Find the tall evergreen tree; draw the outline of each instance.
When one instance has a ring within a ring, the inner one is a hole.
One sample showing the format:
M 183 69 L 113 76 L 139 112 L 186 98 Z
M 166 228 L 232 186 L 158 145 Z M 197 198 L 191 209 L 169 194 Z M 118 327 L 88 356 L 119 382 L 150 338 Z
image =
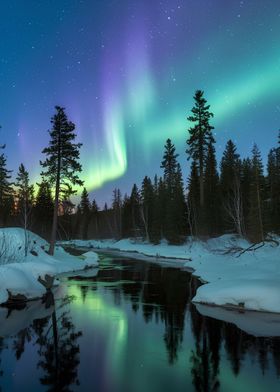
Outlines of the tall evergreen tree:
M 95 234 L 97 238 L 99 235 L 99 221 L 98 217 L 99 213 L 99 208 L 97 203 L 95 199 L 94 198 L 91 204 L 91 216 L 94 224 L 95 230 Z
M 131 192 L 130 199 L 130 206 L 131 226 L 133 236 L 137 236 L 137 234 L 140 234 L 140 196 L 138 188 L 136 184 L 134 184 Z
M 161 168 L 165 169 L 164 170 L 164 181 L 167 188 L 168 193 L 172 193 L 174 189 L 175 177 L 175 175 L 177 167 L 177 160 L 178 154 L 176 154 L 176 150 L 170 139 L 167 139 L 166 143 L 164 147 L 164 152 L 163 159 L 161 163 Z
M 269 231 L 273 231 L 280 234 L 280 147 L 277 148 L 274 148 L 270 150 L 268 157 L 267 170 L 268 176 L 267 174 L 268 196 L 269 207 L 268 216 L 268 223 L 267 227 Z
M 57 229 L 58 213 L 60 197 L 65 195 L 66 192 L 68 197 L 76 192 L 71 186 L 82 186 L 83 184 L 78 175 L 82 170 L 81 164 L 79 162 L 81 143 L 74 143 L 76 136 L 75 131 L 75 124 L 68 120 L 64 107 L 55 106 L 56 112 L 51 120 L 52 128 L 49 132 L 50 136 L 49 146 L 42 151 L 46 156 L 45 161 L 39 163 L 43 166 L 42 176 L 48 179 L 52 186 L 55 186 L 55 192 L 54 207 L 53 222 L 50 243 L 49 254 L 53 255 L 56 238 Z
M 114 220 L 115 234 L 117 238 L 120 238 L 121 237 L 122 229 L 122 197 L 120 189 L 116 188 L 115 188 L 113 192 L 113 198 L 112 205 Z
M 51 224 L 53 213 L 54 204 L 52 195 L 51 186 L 47 181 L 43 180 L 38 185 L 38 191 L 36 197 L 34 211 L 35 220 L 37 229 L 43 237 L 48 237 L 51 228 Z
M 27 230 L 31 227 L 31 217 L 33 208 L 34 200 L 34 189 L 33 185 L 30 185 L 29 174 L 22 163 L 19 167 L 18 173 L 16 178 L 16 182 L 15 184 L 17 188 L 18 205 L 17 207 L 18 213 L 21 217 L 25 235 L 25 256 L 27 256 L 28 248 L 28 234 Z
M 182 220 L 185 215 L 184 204 L 184 198 L 181 168 L 177 161 L 178 154 L 176 154 L 176 150 L 170 139 L 167 139 L 161 166 L 164 170 L 165 200 L 163 228 L 163 236 L 171 243 L 179 243 L 183 230 Z
M 218 234 L 220 230 L 220 220 L 221 216 L 220 211 L 220 199 L 219 176 L 217 170 L 217 165 L 214 145 L 211 142 L 208 147 L 208 152 L 206 160 L 205 173 L 205 205 L 203 211 L 204 213 L 205 231 L 207 235 L 213 236 Z
M 197 165 L 195 161 L 192 161 L 190 177 L 188 178 L 187 193 L 187 208 L 188 222 L 191 236 L 197 236 L 199 233 L 199 229 L 198 225 L 201 220 L 200 214 L 201 212 L 199 200 L 200 193 L 199 182 L 199 178 Z
M 125 194 L 122 201 L 122 206 L 121 211 L 122 209 L 122 214 L 121 218 L 122 224 L 121 228 L 122 228 L 121 236 L 125 238 L 127 238 L 131 236 L 132 231 L 131 212 L 130 197 L 126 194 Z M 114 216 L 115 214 L 117 212 L 114 212 Z
M 210 107 L 207 103 L 207 101 L 204 97 L 204 92 L 200 90 L 196 90 L 194 98 L 195 104 L 191 111 L 192 113 L 188 118 L 188 122 L 194 123 L 193 127 L 189 128 L 189 137 L 187 142 L 188 147 L 186 151 L 189 157 L 188 159 L 192 158 L 196 162 L 198 170 L 199 181 L 200 191 L 200 207 L 203 207 L 204 203 L 204 176 L 205 166 L 208 149 L 209 144 L 214 143 L 214 138 L 212 132 L 214 127 L 210 125 L 210 120 L 213 116 L 213 113 L 209 111 Z
M 80 213 L 82 224 L 82 238 L 86 240 L 87 238 L 88 240 L 88 228 L 90 221 L 91 216 L 90 215 L 91 206 L 90 204 L 89 195 L 86 189 L 84 187 L 81 195 L 80 208 Z
M 154 178 L 153 189 L 153 204 L 152 211 L 153 211 L 151 223 L 150 234 L 150 239 L 152 243 L 157 244 L 159 243 L 162 236 L 163 219 L 165 208 L 165 198 L 166 200 L 165 193 L 165 186 L 162 178 L 158 179 L 157 174 Z
M 177 165 L 175 176 L 174 194 L 173 213 L 174 214 L 173 219 L 175 220 L 176 224 L 175 243 L 182 243 L 185 239 L 187 228 L 187 217 L 186 200 L 184 190 L 183 178 L 182 173 L 181 167 L 178 162 Z
M 231 139 L 226 143 L 226 147 L 221 160 L 221 191 L 223 211 L 223 229 L 230 232 L 234 231 L 242 236 L 244 233 L 244 226 L 243 205 L 241 187 L 241 161 L 235 145 Z
M 86 189 L 87 188 L 83 188 L 82 194 L 81 195 L 80 208 L 81 214 L 85 215 L 89 215 L 91 207 L 89 197 L 89 195 Z
M 249 221 L 248 236 L 251 241 L 257 243 L 263 241 L 265 237 L 264 228 L 264 185 L 263 166 L 260 152 L 256 144 L 255 146 L 254 144 L 252 152 L 252 169 L 250 189 L 250 202 Z
M 142 182 L 141 195 L 141 203 L 140 212 L 144 227 L 146 240 L 150 242 L 151 236 L 151 231 L 153 219 L 153 211 L 154 195 L 154 191 L 152 182 L 150 178 L 146 176 L 145 177 Z
M 241 163 L 241 171 L 240 175 L 242 200 L 242 206 L 244 221 L 244 234 L 247 235 L 249 224 L 250 201 L 250 195 L 252 172 L 252 166 L 251 159 L 249 158 L 245 158 Z
M 7 169 L 6 160 L 4 153 L 0 154 L 0 224 L 5 225 L 7 221 L 9 215 L 11 214 L 13 207 L 14 200 L 13 199 L 13 191 L 11 179 L 11 171 Z

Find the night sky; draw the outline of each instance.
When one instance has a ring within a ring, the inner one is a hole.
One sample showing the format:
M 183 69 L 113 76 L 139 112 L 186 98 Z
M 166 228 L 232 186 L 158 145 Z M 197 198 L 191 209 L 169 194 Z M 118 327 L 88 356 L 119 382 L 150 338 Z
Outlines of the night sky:
M 84 183 L 101 204 L 111 199 L 112 189 L 117 186 L 128 192 L 134 182 L 139 184 L 144 176 L 158 174 L 165 141 L 169 136 L 176 145 L 186 177 L 189 165 L 185 153 L 188 124 L 186 118 L 193 104 L 193 97 L 195 89 L 203 89 L 215 115 L 213 122 L 217 143 L 218 159 L 229 137 L 235 141 L 242 156 L 249 154 L 254 141 L 258 144 L 264 156 L 276 143 L 280 120 L 280 0 L 274 0 L 113 0 L 3 0 L 0 4 L 1 21 L 0 26 L 0 123 L 2 127 L 0 141 L 7 144 L 6 152 L 9 167 L 16 171 L 21 162 L 25 163 L 33 181 L 39 180 L 41 152 L 48 142 L 48 131 L 55 104 L 64 106 L 71 120 L 75 122 L 79 140 L 84 143 L 81 152 Z

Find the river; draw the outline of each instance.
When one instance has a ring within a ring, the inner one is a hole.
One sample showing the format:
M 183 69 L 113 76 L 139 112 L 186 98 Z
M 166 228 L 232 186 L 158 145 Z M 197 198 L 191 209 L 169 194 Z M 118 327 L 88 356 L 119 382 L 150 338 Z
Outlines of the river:
M 55 293 L 55 302 L 50 295 L 43 305 L 41 301 L 32 301 L 23 309 L 0 309 L 0 391 L 70 391 L 139 392 L 216 391 L 234 392 L 239 391 L 280 391 L 280 338 L 276 336 L 256 337 L 230 323 L 203 316 L 190 301 L 200 283 L 188 272 L 178 267 L 102 255 L 99 271 L 87 271 L 82 277 L 74 276 L 63 277 L 61 286 Z

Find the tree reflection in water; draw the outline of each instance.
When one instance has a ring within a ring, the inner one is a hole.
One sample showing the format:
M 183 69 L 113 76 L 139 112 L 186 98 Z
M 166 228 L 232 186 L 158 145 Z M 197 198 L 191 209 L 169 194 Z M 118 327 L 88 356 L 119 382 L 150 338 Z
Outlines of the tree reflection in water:
M 69 307 L 68 305 L 72 302 L 74 298 L 68 296 L 61 300 L 56 305 L 52 292 L 49 291 L 40 306 L 49 310 L 49 315 L 43 318 L 35 319 L 29 327 L 21 329 L 13 338 L 12 349 L 14 351 L 16 359 L 20 360 L 25 350 L 25 345 L 33 340 L 34 344 L 38 347 L 38 362 L 37 367 L 43 371 L 43 375 L 40 379 L 41 384 L 48 387 L 47 391 L 71 391 L 70 387 L 74 384 L 79 385 L 78 374 L 78 368 L 80 361 L 79 356 L 80 348 L 79 350 L 78 338 L 83 334 L 79 331 L 76 331 L 71 319 Z M 7 314 L 8 318 L 13 316 L 13 311 L 11 308 Z M 0 337 L 0 355 L 4 339 Z M 20 317 L 17 313 L 16 317 Z
M 74 324 L 72 323 L 69 310 L 64 310 L 65 306 L 69 304 L 73 299 L 73 297 L 68 297 L 64 298 L 58 309 L 59 313 L 59 317 L 57 317 L 57 311 L 54 305 L 54 301 L 51 291 L 47 294 L 51 297 L 47 300 L 54 308 L 51 317 L 51 324 L 46 333 L 45 329 L 37 325 L 38 340 L 37 341 L 40 348 L 38 352 L 41 359 L 38 363 L 38 366 L 44 370 L 45 374 L 40 380 L 43 385 L 47 385 L 49 387 L 48 391 L 70 391 L 69 386 L 73 384 L 79 385 L 78 372 L 78 367 L 80 362 L 79 357 L 79 351 L 78 339 L 82 334 L 80 331 L 76 333 Z

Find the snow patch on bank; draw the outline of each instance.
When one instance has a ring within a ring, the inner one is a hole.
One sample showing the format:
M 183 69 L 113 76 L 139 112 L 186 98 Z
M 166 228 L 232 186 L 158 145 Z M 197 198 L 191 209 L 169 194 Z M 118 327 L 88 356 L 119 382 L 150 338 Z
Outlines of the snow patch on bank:
M 94 240 L 83 241 L 79 240 L 70 241 L 63 244 L 77 247 L 116 250 L 126 252 L 136 252 L 148 256 L 174 258 L 181 261 L 183 266 L 193 268 L 195 276 L 208 283 L 199 287 L 193 301 L 200 303 L 220 305 L 225 306 L 230 305 L 252 310 L 274 312 L 280 312 L 280 247 L 274 242 L 268 243 L 254 251 L 241 251 L 249 248 L 251 244 L 244 239 L 231 235 L 223 235 L 223 236 L 205 241 L 193 241 L 187 240 L 185 244 L 178 246 L 172 246 L 163 241 L 157 245 L 153 245 L 146 242 L 124 239 L 119 241 L 109 240 L 98 241 Z
M 199 304 L 195 304 L 197 311 L 203 315 L 209 317 L 214 318 L 226 322 L 234 324 L 240 329 L 251 335 L 258 337 L 278 337 L 280 329 L 280 315 L 273 313 L 268 313 L 252 311 L 241 312 L 239 311 L 222 308 L 223 307 L 205 305 Z
M 59 246 L 55 248 L 54 256 L 50 256 L 46 252 L 48 249 L 48 243 L 34 233 L 27 232 L 28 248 L 27 256 L 25 258 L 25 234 L 23 229 L 17 228 L 7 228 L 5 229 L 0 229 L 0 303 L 7 302 L 9 295 L 9 291 L 13 295 L 21 294 L 30 299 L 41 297 L 46 291 L 44 287 L 38 281 L 39 277 L 43 278 L 47 275 L 54 276 L 65 272 L 82 270 L 88 267 L 94 267 L 98 266 L 98 255 L 92 251 L 89 255 L 79 258 L 68 254 L 64 249 Z

